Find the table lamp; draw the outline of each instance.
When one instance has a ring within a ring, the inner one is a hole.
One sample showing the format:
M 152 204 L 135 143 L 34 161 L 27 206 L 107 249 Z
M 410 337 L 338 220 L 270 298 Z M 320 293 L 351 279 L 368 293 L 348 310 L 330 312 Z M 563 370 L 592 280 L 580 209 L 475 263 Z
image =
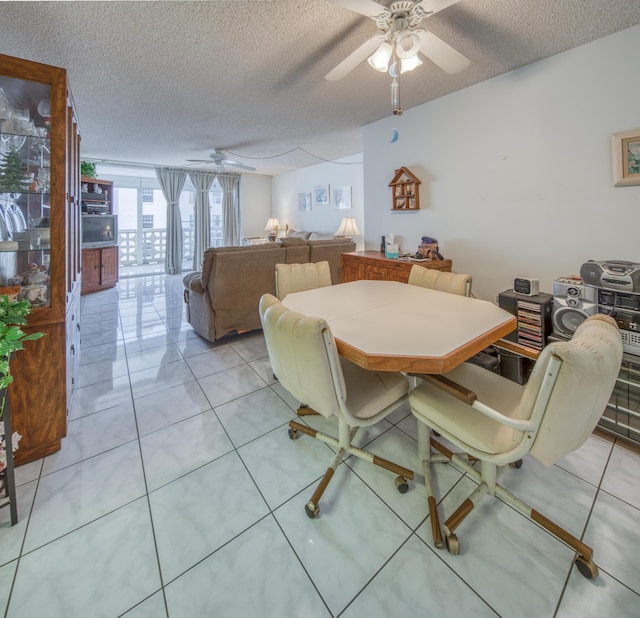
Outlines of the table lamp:
M 358 228 L 354 217 L 344 217 L 338 229 L 335 233 L 335 236 L 344 236 L 352 240 L 356 236 L 362 236 Z
M 278 231 L 280 226 L 279 222 L 277 218 L 269 218 L 265 227 L 264 230 L 268 232 L 268 237 L 270 241 L 275 241 L 277 237 Z

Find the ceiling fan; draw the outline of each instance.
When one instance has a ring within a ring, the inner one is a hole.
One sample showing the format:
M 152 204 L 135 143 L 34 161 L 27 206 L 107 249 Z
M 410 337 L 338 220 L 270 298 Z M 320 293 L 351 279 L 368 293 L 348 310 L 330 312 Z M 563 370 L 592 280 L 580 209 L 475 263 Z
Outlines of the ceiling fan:
M 209 155 L 209 159 L 201 159 L 197 160 L 193 159 L 188 159 L 189 162 L 194 163 L 201 163 L 214 165 L 216 172 L 222 172 L 226 171 L 225 165 L 249 171 L 255 171 L 256 168 L 244 164 L 240 162 L 229 159 L 224 152 L 216 149 L 211 153 Z
M 325 76 L 328 81 L 335 81 L 344 77 L 367 58 L 372 67 L 382 72 L 389 72 L 394 79 L 398 74 L 411 70 L 423 63 L 418 56 L 419 51 L 447 73 L 453 74 L 464 70 L 471 63 L 467 58 L 428 30 L 416 27 L 426 18 L 458 2 L 460 0 L 409 0 L 393 2 L 388 8 L 372 0 L 329 0 L 334 4 L 369 17 L 374 20 L 380 31 L 366 41 Z

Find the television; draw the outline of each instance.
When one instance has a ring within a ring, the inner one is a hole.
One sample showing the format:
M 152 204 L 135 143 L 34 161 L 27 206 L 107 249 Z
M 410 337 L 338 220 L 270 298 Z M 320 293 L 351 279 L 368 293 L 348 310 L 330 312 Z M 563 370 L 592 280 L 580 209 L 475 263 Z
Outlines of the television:
M 95 248 L 116 245 L 118 236 L 117 215 L 101 214 L 94 215 L 82 214 L 82 248 Z

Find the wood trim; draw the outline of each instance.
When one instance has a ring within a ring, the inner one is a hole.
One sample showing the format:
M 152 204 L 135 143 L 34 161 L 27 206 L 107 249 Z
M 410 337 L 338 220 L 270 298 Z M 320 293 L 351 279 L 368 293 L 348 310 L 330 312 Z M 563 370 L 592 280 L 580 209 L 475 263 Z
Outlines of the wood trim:
M 441 374 L 448 372 L 512 331 L 516 328 L 517 321 L 515 317 L 499 326 L 441 358 L 429 357 L 399 356 L 367 354 L 361 350 L 337 338 L 336 343 L 339 354 L 358 365 L 368 370 L 387 371 L 400 371 L 410 373 Z

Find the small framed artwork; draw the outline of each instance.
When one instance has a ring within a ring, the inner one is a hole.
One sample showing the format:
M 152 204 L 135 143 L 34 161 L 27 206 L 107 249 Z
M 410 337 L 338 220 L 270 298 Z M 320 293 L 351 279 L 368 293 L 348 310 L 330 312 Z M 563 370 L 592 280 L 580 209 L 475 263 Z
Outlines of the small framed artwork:
M 351 200 L 351 186 L 334 189 L 333 196 L 334 194 L 334 207 L 337 209 L 349 209 L 352 207 Z
M 616 187 L 623 186 L 640 185 L 640 129 L 621 133 L 613 134 L 611 139 L 613 174 L 613 182 Z
M 329 205 L 329 185 L 318 186 L 314 187 L 314 200 L 316 205 Z
M 299 193 L 298 195 L 299 211 L 311 211 L 311 193 Z

